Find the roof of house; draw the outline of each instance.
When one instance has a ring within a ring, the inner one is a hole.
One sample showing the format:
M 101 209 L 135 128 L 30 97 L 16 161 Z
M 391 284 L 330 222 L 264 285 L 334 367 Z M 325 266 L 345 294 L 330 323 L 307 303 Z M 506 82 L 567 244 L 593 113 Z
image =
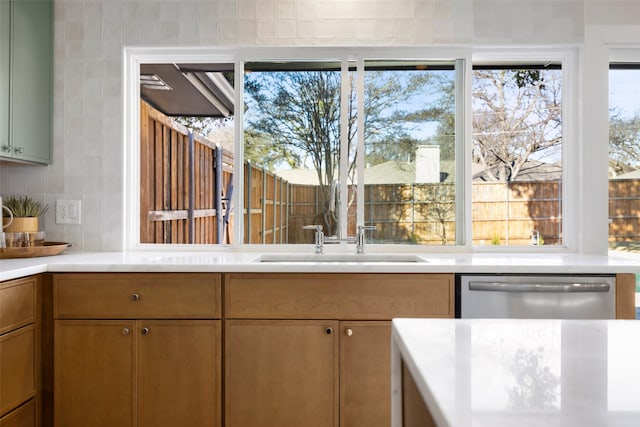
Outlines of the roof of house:
M 387 161 L 364 169 L 365 179 L 365 184 L 370 185 L 393 184 L 410 184 L 415 183 L 415 162 L 397 161 Z M 562 169 L 560 164 L 552 164 L 531 160 L 522 167 L 515 181 L 557 180 L 561 178 Z M 318 185 L 318 178 L 315 169 L 286 169 L 277 171 L 276 174 L 292 184 L 307 185 Z M 440 182 L 451 183 L 455 181 L 455 160 L 441 160 L 440 165 Z M 473 164 L 473 181 L 490 181 L 485 168 L 478 164 Z
M 562 167 L 560 163 L 546 163 L 535 160 L 528 160 L 522 167 L 516 177 L 513 181 L 519 182 L 528 181 L 545 181 L 560 180 L 562 177 Z M 487 168 L 480 164 L 474 162 L 472 170 L 473 176 L 473 181 L 494 181 L 489 176 Z
M 397 161 L 387 161 L 364 169 L 365 185 L 398 184 L 415 183 L 415 162 Z M 274 172 L 279 176 L 290 183 L 304 185 L 318 185 L 318 177 L 315 169 L 285 169 Z M 455 161 L 441 161 L 440 167 L 441 182 L 453 182 L 454 177 L 455 165 Z
M 619 175 L 613 176 L 609 178 L 611 179 L 640 179 L 640 169 L 638 169 L 633 171 Z

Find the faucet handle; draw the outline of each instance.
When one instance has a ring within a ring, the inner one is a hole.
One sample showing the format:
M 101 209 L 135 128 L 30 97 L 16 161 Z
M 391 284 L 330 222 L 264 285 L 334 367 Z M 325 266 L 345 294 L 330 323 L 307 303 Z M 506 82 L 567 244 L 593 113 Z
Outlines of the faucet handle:
M 323 230 L 323 225 L 304 225 L 302 228 L 306 230 L 315 230 L 318 232 L 322 232 Z

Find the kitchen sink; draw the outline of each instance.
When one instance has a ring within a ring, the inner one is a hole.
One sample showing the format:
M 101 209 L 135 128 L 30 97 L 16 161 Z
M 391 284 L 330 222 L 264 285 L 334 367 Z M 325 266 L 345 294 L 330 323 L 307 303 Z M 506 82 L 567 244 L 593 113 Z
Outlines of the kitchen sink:
M 253 262 L 268 263 L 424 263 L 429 262 L 417 255 L 409 254 L 288 254 L 282 254 L 267 254 L 257 257 Z

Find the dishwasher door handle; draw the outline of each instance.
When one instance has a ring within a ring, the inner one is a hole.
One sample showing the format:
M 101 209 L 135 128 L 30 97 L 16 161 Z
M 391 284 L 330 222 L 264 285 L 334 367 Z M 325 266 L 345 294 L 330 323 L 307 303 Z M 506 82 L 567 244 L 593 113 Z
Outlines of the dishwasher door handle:
M 612 286 L 608 283 L 516 283 L 494 282 L 479 282 L 469 281 L 469 290 L 474 291 L 514 292 L 561 292 L 608 292 Z

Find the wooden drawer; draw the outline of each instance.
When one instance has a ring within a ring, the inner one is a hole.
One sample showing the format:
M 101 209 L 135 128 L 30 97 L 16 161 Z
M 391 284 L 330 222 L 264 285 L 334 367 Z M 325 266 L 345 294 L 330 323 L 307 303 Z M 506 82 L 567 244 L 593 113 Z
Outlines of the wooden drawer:
M 31 399 L 30 401 L 0 419 L 0 427 L 36 427 L 36 412 L 35 399 Z
M 164 273 L 158 274 L 136 273 L 106 273 L 78 274 L 67 273 L 54 275 L 54 317 L 60 319 L 123 319 L 182 318 L 193 319 L 220 318 L 221 311 L 220 294 L 221 290 L 220 275 L 214 274 L 186 273 Z
M 36 317 L 36 287 L 38 279 L 36 275 L 28 278 L 9 281 L 0 284 L 0 334 L 2 334 L 34 322 Z
M 225 279 L 225 317 L 230 318 L 315 319 L 334 319 L 387 320 L 397 317 L 454 317 L 454 274 L 311 274 L 285 273 L 283 274 L 226 274 Z
M 35 326 L 31 325 L 0 336 L 0 417 L 28 400 L 35 395 L 36 388 L 35 375 L 35 359 L 36 339 Z

